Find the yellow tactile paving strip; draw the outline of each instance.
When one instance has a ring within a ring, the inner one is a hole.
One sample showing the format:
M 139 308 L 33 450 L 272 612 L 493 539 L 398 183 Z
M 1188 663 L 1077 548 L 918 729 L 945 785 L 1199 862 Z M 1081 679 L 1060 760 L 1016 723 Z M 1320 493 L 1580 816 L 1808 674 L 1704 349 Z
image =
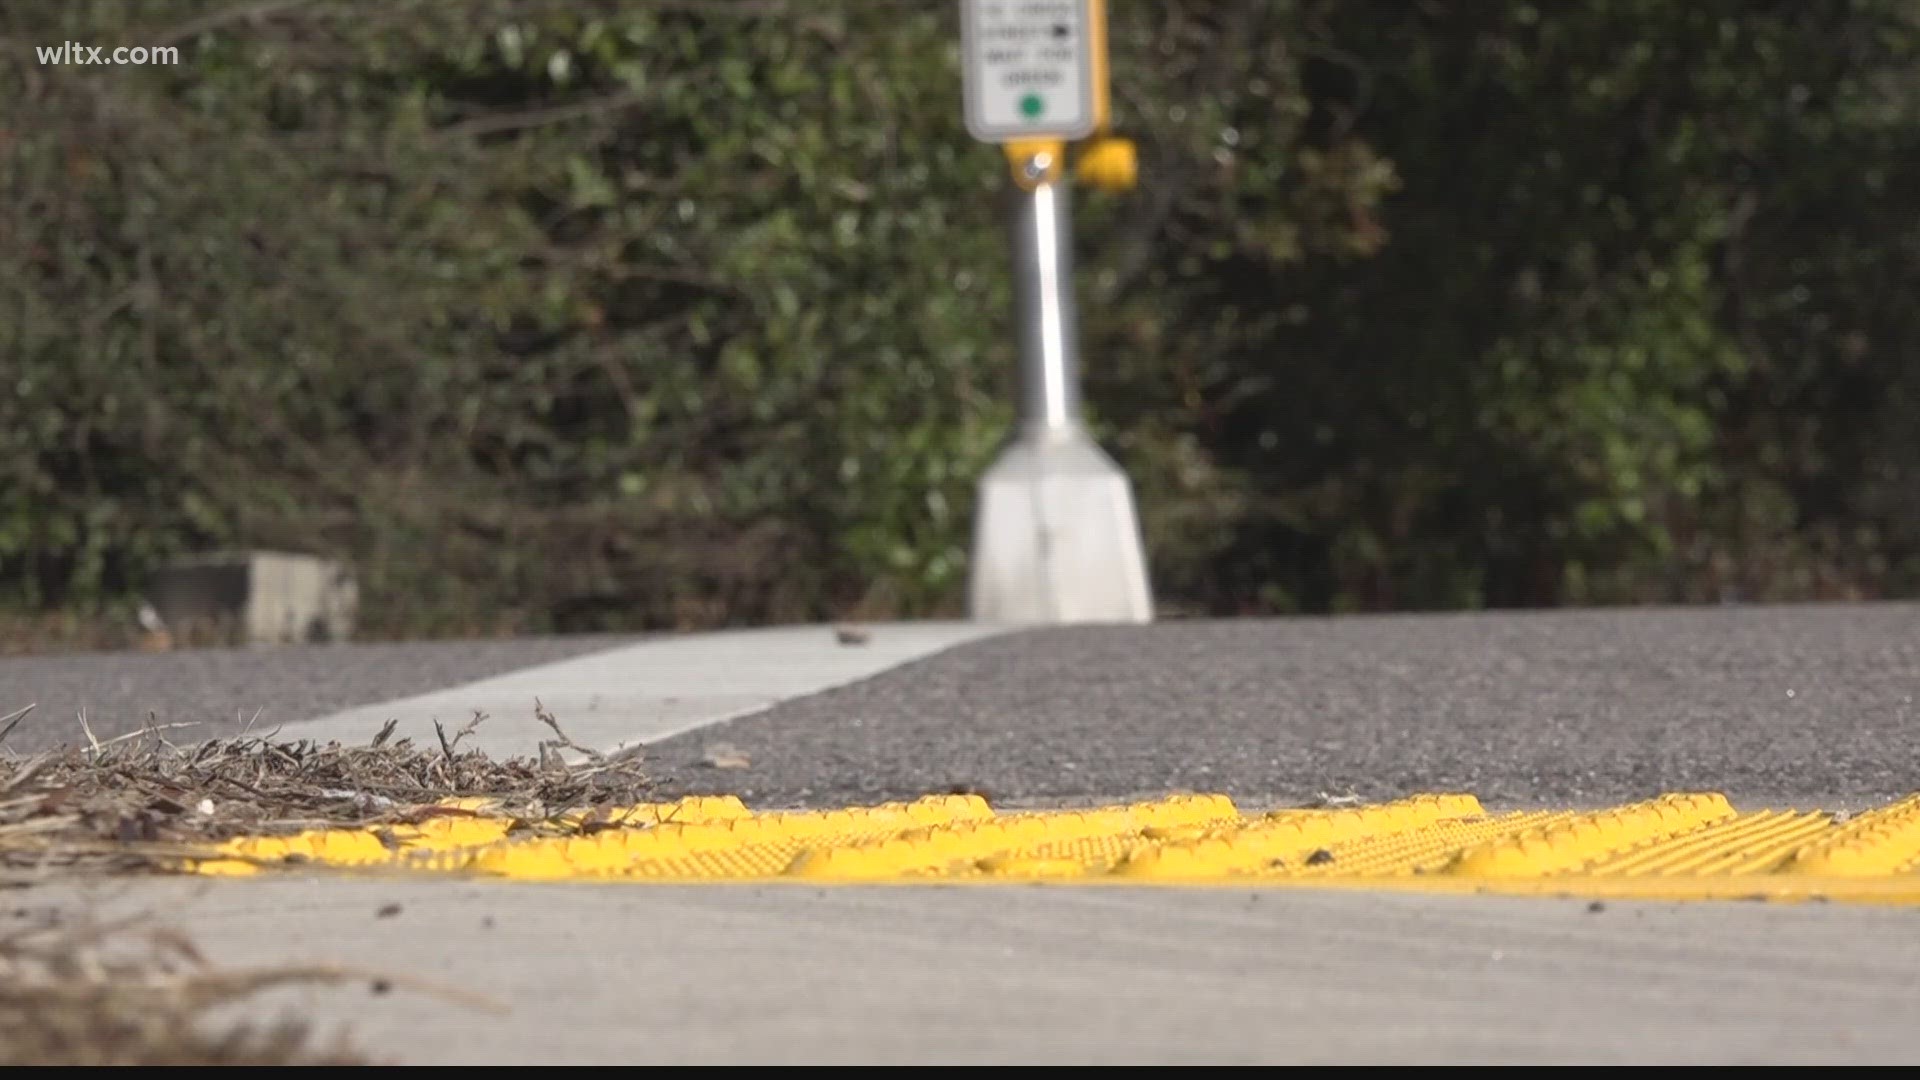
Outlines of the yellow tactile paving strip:
M 1178 795 L 1155 801 L 1075 810 L 997 812 L 977 795 L 953 795 L 839 810 L 753 812 L 733 797 L 710 797 L 566 814 L 538 823 L 491 815 L 484 801 L 451 801 L 426 809 L 419 824 L 236 838 L 184 867 L 201 874 L 254 874 L 289 865 L 334 867 L 364 872 L 485 876 L 533 880 L 965 883 L 1028 882 L 1353 888 L 1634 898 L 1817 899 L 1920 903 L 1920 795 L 1848 819 L 1823 812 L 1768 809 L 1741 813 L 1719 794 L 1677 794 L 1599 811 L 1486 812 L 1473 795 L 1433 793 L 1376 805 L 1245 813 L 1222 795 Z

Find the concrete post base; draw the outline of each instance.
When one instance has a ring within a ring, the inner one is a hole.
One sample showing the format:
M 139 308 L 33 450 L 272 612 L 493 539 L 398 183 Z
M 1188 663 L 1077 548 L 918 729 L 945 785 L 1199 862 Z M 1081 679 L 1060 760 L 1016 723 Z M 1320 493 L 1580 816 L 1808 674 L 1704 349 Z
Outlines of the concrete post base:
M 985 621 L 1037 624 L 1102 622 L 1149 623 L 1153 615 L 1145 558 L 1130 482 L 1115 462 L 1081 431 L 1052 432 L 1029 432 L 1008 446 L 981 481 L 975 524 L 969 597 L 971 617 Z

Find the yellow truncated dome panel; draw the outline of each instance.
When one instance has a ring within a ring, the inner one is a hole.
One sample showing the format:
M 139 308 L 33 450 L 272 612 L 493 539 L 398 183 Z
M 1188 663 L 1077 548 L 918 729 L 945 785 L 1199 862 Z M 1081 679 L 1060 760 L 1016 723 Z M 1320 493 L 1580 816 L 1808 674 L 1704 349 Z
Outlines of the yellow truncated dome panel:
M 1487 813 L 1471 794 L 1432 794 L 1374 805 L 1243 813 L 1224 795 L 1191 795 L 1095 808 L 998 812 L 977 795 L 953 795 L 835 810 L 753 812 L 733 797 L 699 797 L 528 821 L 493 815 L 484 801 L 458 800 L 422 809 L 418 823 L 235 838 L 183 868 L 201 874 L 252 874 L 292 865 L 410 874 L 459 874 L 517 879 L 659 882 L 956 883 L 1026 882 L 1360 888 L 1608 897 L 1920 901 L 1920 795 L 1855 817 L 1789 810 L 1738 811 L 1719 794 L 1676 794 L 1605 810 Z

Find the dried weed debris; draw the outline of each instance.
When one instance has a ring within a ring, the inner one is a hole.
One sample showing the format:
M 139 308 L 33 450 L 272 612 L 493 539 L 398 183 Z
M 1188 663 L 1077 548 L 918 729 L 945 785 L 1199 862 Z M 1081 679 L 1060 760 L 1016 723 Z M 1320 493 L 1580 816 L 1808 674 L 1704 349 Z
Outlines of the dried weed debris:
M 335 987 L 380 996 L 396 990 L 428 995 L 468 1009 L 497 1014 L 506 1006 L 485 996 L 404 976 L 331 965 L 309 965 L 232 969 L 215 966 L 184 935 L 137 918 L 110 922 L 18 907 L 0 928 L 0 1066 L 55 1065 L 365 1065 L 368 1059 L 341 1039 L 319 1040 L 303 1021 L 287 1013 L 266 1021 L 254 1019 L 265 1012 L 259 994 L 294 987 Z
M 487 717 L 480 713 L 451 735 L 436 723 L 437 746 L 393 738 L 392 722 L 368 746 L 244 736 L 176 746 L 158 726 L 127 736 L 28 757 L 0 756 L 0 885 L 57 869 L 134 870 L 165 864 L 189 848 L 237 835 L 294 832 L 305 828 L 414 824 L 430 816 L 472 814 L 474 810 L 440 804 L 450 799 L 487 800 L 490 812 L 538 823 L 564 810 L 642 802 L 651 786 L 638 754 L 605 756 L 573 743 L 552 715 L 535 702 L 535 718 L 553 733 L 536 758 L 497 760 L 458 744 Z
M 127 925 L 75 924 L 43 915 L 0 933 L 0 1066 L 105 1065 L 365 1065 L 364 1057 L 344 1045 L 318 1045 L 304 1025 L 288 1017 L 266 1024 L 218 1023 L 217 1010 L 277 987 L 359 980 L 366 976 L 323 967 L 225 971 L 212 967 L 187 939 L 173 932 Z

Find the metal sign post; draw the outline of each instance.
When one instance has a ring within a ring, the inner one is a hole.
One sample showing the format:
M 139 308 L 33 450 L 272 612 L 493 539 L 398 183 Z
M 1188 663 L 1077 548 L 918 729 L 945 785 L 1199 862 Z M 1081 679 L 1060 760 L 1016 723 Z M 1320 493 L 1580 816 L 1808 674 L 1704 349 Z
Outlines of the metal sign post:
M 961 0 L 967 125 L 977 139 L 1003 144 L 1016 189 L 1011 224 L 1020 366 L 1020 427 L 981 482 L 974 532 L 969 599 L 973 618 L 1014 623 L 1143 622 L 1152 620 L 1152 602 L 1131 486 L 1122 470 L 1087 435 L 1081 423 L 1077 323 L 1074 299 L 1069 186 L 1065 166 L 1068 140 L 1096 137 L 1079 154 L 1081 176 L 1105 187 L 1132 185 L 1132 145 L 1106 136 L 1108 108 L 1104 0 Z
M 1034 183 L 1014 200 L 1010 235 L 1014 256 L 1014 290 L 1020 362 L 1020 419 L 1033 435 L 1044 437 L 1080 427 L 1080 403 L 1077 314 L 1074 298 L 1070 198 L 1066 183 L 1047 179 L 1057 166 L 1053 150 L 1038 149 L 1016 165 Z

